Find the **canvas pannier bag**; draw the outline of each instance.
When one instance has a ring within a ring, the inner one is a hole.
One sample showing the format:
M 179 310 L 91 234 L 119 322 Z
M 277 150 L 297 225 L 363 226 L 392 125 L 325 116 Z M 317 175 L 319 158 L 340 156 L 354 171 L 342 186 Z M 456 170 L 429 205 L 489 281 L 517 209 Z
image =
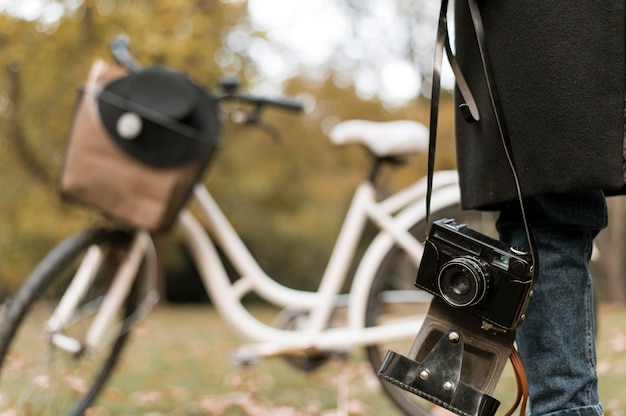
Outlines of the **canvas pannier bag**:
M 206 90 L 197 85 L 181 73 L 161 67 L 151 67 L 131 73 L 120 67 L 97 60 L 92 67 L 87 83 L 81 91 L 71 130 L 60 181 L 60 193 L 66 198 L 96 207 L 109 218 L 129 226 L 154 232 L 167 230 L 190 195 L 192 190 L 218 143 L 219 122 L 215 101 Z

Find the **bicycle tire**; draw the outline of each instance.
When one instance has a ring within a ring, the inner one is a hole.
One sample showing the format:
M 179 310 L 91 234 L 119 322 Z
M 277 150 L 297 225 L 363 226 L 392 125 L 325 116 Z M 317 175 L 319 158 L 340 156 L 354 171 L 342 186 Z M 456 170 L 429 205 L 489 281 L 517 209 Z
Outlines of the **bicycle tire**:
M 95 244 L 107 248 L 105 259 L 96 277 L 78 308 L 66 330 L 77 339 L 85 334 L 81 330 L 93 315 L 93 306 L 107 289 L 114 271 L 127 251 L 132 235 L 126 232 L 96 229 L 86 231 L 65 240 L 54 248 L 38 265 L 7 306 L 0 329 L 0 390 L 2 394 L 0 408 L 23 414 L 79 416 L 83 414 L 93 402 L 105 384 L 115 366 L 128 339 L 131 317 L 139 302 L 139 297 L 136 292 L 145 276 L 137 276 L 122 309 L 117 327 L 112 332 L 106 347 L 88 354 L 84 352 L 70 353 L 56 348 L 45 333 L 44 326 L 62 293 L 66 290 L 71 270 L 87 248 Z M 42 363 L 52 367 L 42 371 Z M 86 378 L 82 371 L 86 371 L 90 375 Z
M 401 319 L 406 319 L 414 316 L 417 323 L 419 319 L 415 314 L 426 314 L 430 296 L 424 293 L 425 302 L 417 305 L 413 302 L 403 305 L 397 302 L 392 305 L 385 302 L 381 294 L 396 290 L 420 290 L 413 285 L 417 274 L 417 266 L 399 246 L 393 246 L 382 260 L 370 288 L 367 303 L 365 321 L 366 326 L 374 326 L 386 319 L 385 312 L 397 319 L 401 314 Z M 431 403 L 392 384 L 380 379 L 383 390 L 400 411 L 407 415 L 416 416 L 426 416 L 435 414 L 436 409 L 442 410 Z M 452 218 L 465 223 L 471 228 L 494 237 L 495 229 L 485 228 L 494 223 L 493 213 L 487 213 L 472 211 L 462 211 L 458 205 L 454 204 L 443 208 L 432 213 L 432 219 Z M 366 346 L 366 356 L 374 371 L 378 371 L 388 350 L 393 350 L 402 354 L 407 353 L 413 339 L 407 339 L 396 343 L 375 344 Z M 421 241 L 425 240 L 427 224 L 423 218 L 411 227 L 410 232 Z M 416 323 L 416 335 L 419 328 Z

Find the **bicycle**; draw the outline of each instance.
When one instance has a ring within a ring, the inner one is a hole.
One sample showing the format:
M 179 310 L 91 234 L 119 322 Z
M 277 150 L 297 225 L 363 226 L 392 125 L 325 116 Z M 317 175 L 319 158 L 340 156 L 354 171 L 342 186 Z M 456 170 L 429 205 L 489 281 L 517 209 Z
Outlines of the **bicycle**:
M 279 284 L 265 273 L 232 227 L 207 188 L 200 182 L 195 185 L 190 203 L 197 209 L 184 208 L 179 214 L 176 229 L 189 249 L 214 307 L 222 318 L 248 342 L 233 353 L 233 359 L 240 364 L 250 364 L 263 357 L 282 356 L 299 369 L 309 371 L 325 363 L 333 353 L 364 347 L 373 370 L 377 371 L 392 342 L 404 342 L 402 349 L 409 345 L 420 324 L 430 297 L 413 286 L 422 251 L 422 241 L 426 234 L 425 207 L 426 179 L 421 179 L 405 189 L 378 201 L 376 179 L 382 165 L 393 165 L 426 149 L 427 135 L 423 126 L 407 121 L 381 123 L 359 120 L 341 122 L 329 136 L 338 145 L 357 144 L 366 148 L 373 157 L 373 163 L 365 180 L 357 186 L 317 291 L 295 290 Z M 106 383 L 134 327 L 158 300 L 156 286 L 157 254 L 150 234 L 145 231 L 106 227 L 87 230 L 62 242 L 44 258 L 5 308 L 3 321 L 0 327 L 0 388 L 3 393 L 2 406 L 14 411 L 24 410 L 37 415 L 83 415 Z M 493 221 L 484 219 L 485 213 L 460 211 L 457 171 L 437 171 L 434 176 L 431 209 L 433 217 L 452 217 L 477 229 Z M 259 97 L 238 93 L 233 83 L 227 83 L 221 101 L 238 101 L 253 106 L 243 120 L 251 126 L 260 123 L 262 112 L 268 107 L 301 111 L 303 106 L 293 100 Z M 383 381 L 383 389 L 397 406 L 407 414 L 428 416 L 430 404 Z M 251 292 L 282 309 L 273 325 L 265 324 L 255 317 L 241 300 Z M 341 291 L 368 220 L 380 229 L 360 259 L 347 294 Z M 135 65 L 134 57 L 118 44 L 113 52 L 119 62 L 128 66 Z M 240 277 L 232 282 L 217 249 L 218 245 Z

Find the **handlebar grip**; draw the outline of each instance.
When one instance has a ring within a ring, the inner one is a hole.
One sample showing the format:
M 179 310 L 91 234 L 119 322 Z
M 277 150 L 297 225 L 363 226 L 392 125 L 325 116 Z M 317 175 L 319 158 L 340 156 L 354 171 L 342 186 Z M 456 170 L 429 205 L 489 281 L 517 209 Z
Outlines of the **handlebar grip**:
M 290 99 L 284 98 L 273 98 L 259 97 L 248 95 L 239 94 L 231 97 L 244 101 L 245 101 L 262 106 L 267 105 L 288 110 L 297 111 L 302 112 L 304 109 L 303 105 L 299 102 Z
M 267 104 L 272 106 L 295 111 L 303 111 L 304 109 L 302 103 L 292 100 L 284 98 L 276 98 L 272 99 L 266 99 Z
M 129 37 L 124 35 L 119 35 L 110 45 L 110 49 L 117 62 L 131 71 L 134 72 L 138 71 L 140 68 L 139 64 L 130 52 L 129 47 L 130 41 Z

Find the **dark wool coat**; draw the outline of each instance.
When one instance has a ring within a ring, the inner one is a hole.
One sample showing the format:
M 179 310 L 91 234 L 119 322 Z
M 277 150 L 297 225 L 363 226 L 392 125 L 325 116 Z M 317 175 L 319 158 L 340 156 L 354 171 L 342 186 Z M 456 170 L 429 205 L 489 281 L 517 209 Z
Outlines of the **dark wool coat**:
M 524 196 L 588 189 L 599 189 L 617 192 L 624 186 L 624 165 L 625 30 L 625 0 L 478 0 L 483 18 L 488 48 Z M 461 183 L 463 208 L 497 208 L 496 204 L 516 198 L 514 184 L 496 129 L 467 2 L 463 0 L 457 0 L 455 9 L 456 31 L 456 55 L 481 112 L 481 121 L 471 124 L 467 123 L 458 112 L 456 119 L 458 165 Z

